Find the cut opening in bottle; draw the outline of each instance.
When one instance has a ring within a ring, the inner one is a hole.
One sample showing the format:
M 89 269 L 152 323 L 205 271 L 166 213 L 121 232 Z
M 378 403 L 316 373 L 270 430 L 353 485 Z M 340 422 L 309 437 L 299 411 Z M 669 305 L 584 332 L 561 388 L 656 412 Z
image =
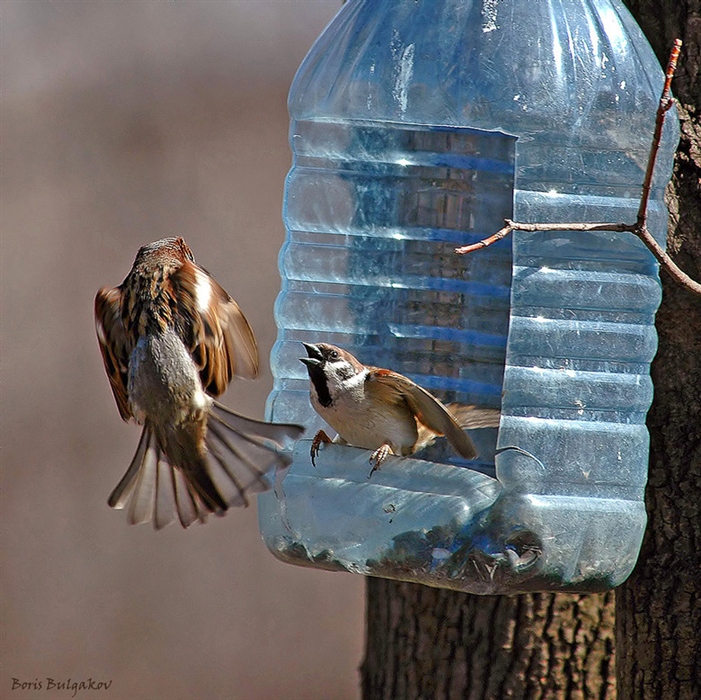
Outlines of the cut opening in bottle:
M 511 246 L 508 241 L 485 250 L 478 264 L 454 254 L 454 247 L 479 240 L 502 226 L 504 219 L 512 216 L 516 138 L 497 132 L 393 123 L 323 122 L 295 122 L 294 131 L 295 164 L 287 183 L 288 240 L 279 261 L 285 277 L 285 293 L 276 310 L 281 329 L 274 368 L 276 384 L 269 406 L 273 419 L 282 404 L 285 414 L 306 415 L 310 433 L 324 426 L 310 408 L 308 377 L 298 360 L 301 342 L 327 342 L 344 347 L 365 363 L 401 372 L 445 402 L 495 409 L 500 407 L 509 317 Z M 481 455 L 470 466 L 493 476 L 497 429 L 493 427 L 470 431 Z M 467 464 L 439 439 L 420 458 L 452 464 Z

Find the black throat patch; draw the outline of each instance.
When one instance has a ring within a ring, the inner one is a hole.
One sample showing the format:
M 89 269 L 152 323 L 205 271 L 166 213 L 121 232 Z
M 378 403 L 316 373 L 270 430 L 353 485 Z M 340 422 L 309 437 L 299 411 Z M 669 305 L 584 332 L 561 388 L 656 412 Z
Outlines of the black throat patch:
M 330 406 L 332 402 L 327 383 L 327 378 L 321 366 L 317 365 L 315 366 L 307 366 L 310 379 L 315 389 L 320 405 L 325 408 Z

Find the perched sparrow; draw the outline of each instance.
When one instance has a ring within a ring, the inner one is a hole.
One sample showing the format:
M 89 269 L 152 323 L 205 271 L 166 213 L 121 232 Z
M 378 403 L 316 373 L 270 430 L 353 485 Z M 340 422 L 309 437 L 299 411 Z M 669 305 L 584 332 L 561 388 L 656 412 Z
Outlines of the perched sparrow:
M 364 365 L 348 352 L 335 346 L 323 343 L 316 345 L 303 343 L 309 357 L 299 359 L 307 366 L 310 379 L 310 397 L 312 405 L 319 415 L 338 433 L 333 442 L 374 450 L 370 458 L 372 468 L 370 475 L 379 467 L 389 454 L 408 455 L 426 447 L 438 436 L 445 436 L 454 449 L 465 458 L 472 459 L 478 456 L 474 444 L 463 428 L 493 427 L 498 425 L 500 411 L 492 409 L 479 409 L 472 406 L 445 406 L 428 392 L 409 379 L 390 370 Z M 313 464 L 322 442 L 332 442 L 322 429 L 313 440 L 311 454 Z
M 176 511 L 183 528 L 197 520 L 204 522 L 208 513 L 222 514 L 231 506 L 247 505 L 247 493 L 264 491 L 270 486 L 266 473 L 290 461 L 276 449 L 287 438 L 296 439 L 303 431 L 299 426 L 259 422 L 234 413 L 212 399 L 223 393 L 234 376 L 254 378 L 258 370 L 257 345 L 252 331 L 238 305 L 209 274 L 195 263 L 191 250 L 182 238 L 166 238 L 141 248 L 127 277 L 119 287 L 100 289 L 95 300 L 96 331 L 105 366 L 121 418 L 144 426 L 138 448 L 129 468 L 107 501 L 112 508 L 129 507 L 128 519 L 131 524 L 152 521 L 158 530 L 173 521 Z

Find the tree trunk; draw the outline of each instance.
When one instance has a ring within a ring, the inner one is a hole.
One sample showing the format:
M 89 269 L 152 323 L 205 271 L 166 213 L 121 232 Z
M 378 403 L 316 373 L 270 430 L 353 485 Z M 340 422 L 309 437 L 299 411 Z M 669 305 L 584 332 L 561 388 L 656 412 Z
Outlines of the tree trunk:
M 616 696 L 614 653 L 614 600 L 615 596 L 618 695 L 622 700 L 701 699 L 701 608 L 701 507 L 701 302 L 662 274 L 664 298 L 656 321 L 661 344 L 653 369 L 655 400 L 647 422 L 651 432 L 651 466 L 647 499 L 650 521 L 640 561 L 632 578 L 616 592 L 597 595 L 531 594 L 511 597 L 473 596 L 401 582 L 367 579 L 367 644 L 362 670 L 363 700 L 431 699 L 501 700 L 507 698 L 613 700 Z M 701 0 L 626 0 L 664 66 L 674 37 L 680 37 L 686 42 L 673 90 L 684 106 L 680 110 L 683 134 L 668 202 L 671 212 L 669 250 L 679 265 L 696 279 L 701 279 L 701 133 L 699 126 Z
M 364 662 L 362 687 L 364 700 L 454 699 L 485 700 L 524 698 L 531 700 L 614 698 L 613 632 L 613 593 L 594 595 L 558 595 L 545 593 L 514 596 L 474 596 L 412 584 L 379 579 L 368 579 L 366 656 Z
M 678 286 L 662 272 L 663 300 L 656 320 L 660 346 L 651 370 L 656 394 L 647 420 L 651 435 L 651 456 L 646 497 L 649 522 L 638 565 L 630 579 L 618 589 L 616 597 L 616 641 L 618 653 L 618 684 L 620 697 L 638 700 L 698 700 L 701 696 L 701 447 L 701 300 Z M 678 0 L 629 0 L 628 5 L 637 18 L 663 64 L 673 39 L 680 36 L 685 41 L 673 90 L 678 102 L 682 133 L 668 196 L 670 219 L 668 250 L 683 269 L 695 279 L 701 279 L 701 129 L 699 124 L 701 80 L 701 2 Z

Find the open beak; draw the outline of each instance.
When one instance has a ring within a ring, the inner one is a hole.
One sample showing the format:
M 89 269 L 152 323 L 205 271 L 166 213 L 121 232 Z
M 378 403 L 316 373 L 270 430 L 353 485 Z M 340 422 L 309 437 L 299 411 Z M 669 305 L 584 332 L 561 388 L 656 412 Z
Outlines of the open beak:
M 323 356 L 317 345 L 315 345 L 302 342 L 303 345 L 307 351 L 308 357 L 300 358 L 301 362 L 309 367 L 319 367 L 323 362 Z

